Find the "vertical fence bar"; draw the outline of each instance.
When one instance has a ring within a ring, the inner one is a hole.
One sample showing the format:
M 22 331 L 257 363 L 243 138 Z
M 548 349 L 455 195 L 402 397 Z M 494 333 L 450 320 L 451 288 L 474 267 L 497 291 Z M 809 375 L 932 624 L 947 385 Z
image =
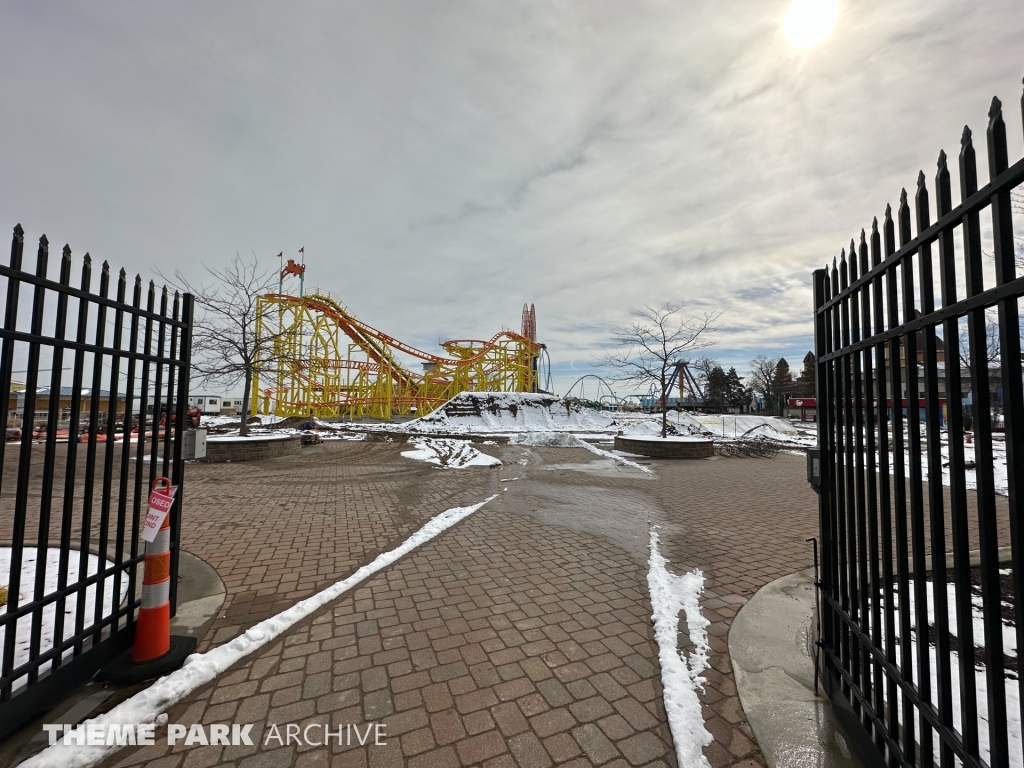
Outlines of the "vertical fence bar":
M 172 515 L 171 530 L 171 549 L 172 573 L 177 573 L 180 554 L 181 523 L 185 508 L 184 503 L 185 494 L 184 477 L 183 439 L 188 405 L 188 392 L 190 381 L 190 372 L 192 337 L 193 298 L 191 294 L 184 294 L 181 298 L 180 319 L 183 323 L 179 342 L 177 396 L 176 408 L 178 427 L 175 437 L 171 480 L 178 488 L 176 499 L 176 512 Z M 172 580 L 170 598 L 172 616 L 176 613 L 177 601 L 177 582 Z M 242 419 L 247 418 L 247 414 L 242 413 Z
M 1014 565 L 1012 575 L 1015 592 L 1015 618 L 1018 656 L 1024 652 L 1024 598 L 1024 568 L 1017 567 L 1024 543 L 1024 504 L 1020 497 L 1022 488 L 1019 473 L 1024 457 L 1024 389 L 1022 385 L 1020 323 L 1017 296 L 998 302 L 1000 367 L 1003 392 L 1006 460 L 1008 471 L 1008 501 L 1011 543 Z M 1000 287 L 1016 279 L 1016 257 L 1010 192 L 1004 192 L 992 199 L 993 242 L 996 284 Z M 994 98 L 990 112 L 990 122 L 987 130 L 990 179 L 994 180 L 1008 168 L 1007 137 L 999 100 Z M 1018 673 L 1017 678 L 1020 701 L 1024 705 L 1024 676 Z
M 828 522 L 827 548 L 823 544 L 823 588 L 828 597 L 838 602 L 839 594 L 838 493 L 837 473 L 838 469 L 836 437 L 838 426 L 838 399 L 836 395 L 835 360 L 829 360 L 823 364 L 820 388 L 823 395 L 824 422 L 819 432 L 823 440 L 821 459 L 821 472 L 830 479 L 827 488 L 823 488 L 823 497 L 826 501 L 823 510 Z M 825 599 L 823 628 L 825 648 L 830 652 L 825 655 L 827 665 L 832 653 L 836 659 L 841 658 L 841 637 L 840 622 L 830 601 Z M 823 343 L 826 354 L 835 350 L 836 309 L 823 309 L 822 318 Z M 832 273 L 824 269 L 823 286 L 826 300 L 832 299 L 837 292 L 838 280 L 834 261 Z M 832 675 L 825 675 L 826 684 L 830 690 Z
M 8 278 L 4 325 L 4 331 L 10 334 L 17 330 L 17 323 L 20 293 L 20 283 L 16 275 L 21 272 L 24 243 L 24 231 L 18 223 L 13 229 L 10 260 L 9 264 L 14 276 Z M 5 626 L 5 640 L 0 652 L 0 678 L 5 681 L 0 687 L 0 702 L 9 700 L 14 681 L 8 679 L 13 668 L 13 662 L 16 639 L 16 622 L 11 619 L 9 610 L 6 615 L 0 617 L 0 626 Z M 8 400 L 12 389 L 13 363 L 16 342 L 9 336 L 5 335 L 0 353 L 0 384 Z M 4 467 L 6 440 L 0 446 L 0 469 Z M 0 489 L 2 489 L 2 472 L 0 472 Z M 5 426 L 8 408 L 5 404 Z
M 146 445 L 146 435 L 149 401 L 149 385 L 150 359 L 152 347 L 153 325 L 152 315 L 155 307 L 155 285 L 150 280 L 147 293 L 145 330 L 142 350 L 143 358 L 140 385 L 139 425 L 135 457 L 133 516 L 133 532 L 132 547 L 138 549 L 138 527 L 142 514 L 142 504 L 145 498 L 143 491 Z M 159 420 L 159 416 L 155 414 L 152 422 L 154 430 Z
M 33 438 L 35 409 L 38 387 L 38 374 L 40 355 L 40 341 L 32 341 L 29 346 L 22 417 L 22 432 L 18 463 L 17 488 L 14 511 L 8 591 L 7 615 L 16 615 L 20 604 L 21 574 L 24 556 L 28 493 L 31 476 L 31 450 Z M 18 633 L 18 620 L 14 619 L 5 635 L 2 676 L 9 679 L 14 669 L 15 640 Z M 32 313 L 29 330 L 34 337 L 41 337 L 44 315 L 45 290 L 38 285 L 33 293 Z M 36 276 L 46 278 L 48 258 L 48 242 L 44 234 L 40 239 L 37 255 Z M 41 553 L 37 542 L 37 561 Z
M 75 352 L 73 367 L 66 464 L 65 472 L 60 559 L 58 569 L 58 597 L 56 602 L 54 635 L 55 643 L 63 643 L 64 636 L 65 608 L 67 597 L 63 593 L 68 580 L 71 541 L 77 491 L 76 486 L 81 402 L 85 354 L 79 346 Z M 86 298 L 78 298 L 78 321 L 76 335 L 77 344 L 82 345 L 86 344 L 90 305 Z M 91 258 L 87 253 L 83 260 L 80 289 L 85 295 L 89 292 L 91 281 Z M 55 664 L 59 664 L 62 654 L 55 659 Z
M 883 339 L 874 344 L 877 367 L 876 385 L 880 408 L 878 435 L 878 465 L 881 561 L 882 578 L 881 591 L 877 596 L 884 610 L 884 645 L 886 661 L 894 668 L 897 663 L 897 645 L 895 624 L 892 503 L 890 488 L 890 474 L 889 409 L 887 405 L 887 346 Z M 896 703 L 899 697 L 899 689 L 895 677 L 886 673 L 886 705 L 887 729 L 894 739 L 899 739 L 899 709 Z M 886 331 L 885 301 L 886 293 L 883 272 L 878 272 L 873 284 L 873 304 L 874 334 L 880 336 Z M 872 268 L 878 267 L 883 262 L 882 247 L 877 218 L 872 222 L 871 251 Z M 886 240 L 886 257 L 895 249 L 891 227 L 884 228 Z M 897 756 L 889 750 L 889 765 L 898 765 Z
M 959 345 L 959 322 L 955 316 L 944 321 L 943 332 L 946 360 L 947 434 L 950 476 L 950 522 L 952 542 L 955 591 L 955 614 L 957 618 L 957 641 L 961 721 L 960 730 L 964 748 L 970 755 L 979 756 L 976 684 L 973 665 L 973 624 L 971 598 L 970 550 L 966 489 L 964 471 L 963 402 Z M 944 230 L 938 239 L 941 295 L 943 308 L 957 303 L 956 251 L 953 231 L 951 227 Z M 936 180 L 937 216 L 942 220 L 952 209 L 951 185 L 945 152 L 940 152 Z
M 882 648 L 879 566 L 877 475 L 876 443 L 877 413 L 875 402 L 873 348 L 867 345 L 862 352 L 863 430 L 865 464 L 866 532 L 867 550 L 863 567 L 866 571 L 866 583 L 862 584 L 863 616 L 868 624 L 872 643 L 876 648 Z M 884 690 L 881 664 L 874 660 L 869 673 L 867 668 L 871 657 L 867 654 L 865 670 L 872 687 L 865 691 L 866 698 L 871 699 L 875 714 L 880 717 L 884 715 Z M 864 339 L 868 340 L 873 336 L 871 291 L 872 283 L 868 281 L 861 290 L 861 324 Z M 862 228 L 858 251 L 859 271 L 864 276 L 871 268 L 865 232 Z M 874 733 L 876 747 L 884 751 L 883 733 L 872 722 L 871 729 Z
M 60 343 L 64 339 L 66 322 L 67 298 L 66 293 L 58 292 L 54 332 L 54 338 L 58 343 L 52 348 L 50 385 L 48 391 L 48 408 L 37 534 L 37 556 L 33 595 L 33 601 L 38 604 L 32 614 L 32 630 L 30 639 L 29 658 L 34 659 L 38 657 L 42 637 L 43 607 L 41 601 L 45 594 L 51 519 L 52 496 L 48 491 L 52 487 L 56 457 L 56 443 L 60 409 L 61 380 L 63 360 L 63 349 Z M 70 278 L 69 248 L 65 246 L 60 272 L 61 284 L 66 285 Z M 29 673 L 29 684 L 36 682 L 39 671 L 38 667 L 33 667 Z
M 913 622 L 916 629 L 917 687 L 922 699 L 930 702 L 931 694 L 930 656 L 928 646 L 929 623 L 927 599 L 923 497 L 922 450 L 920 427 L 920 393 L 918 369 L 918 333 L 908 333 L 903 336 L 906 384 L 910 512 L 909 519 L 911 550 L 913 557 Z M 903 312 L 904 321 L 908 322 L 917 316 L 913 256 L 908 255 L 903 258 L 901 265 Z M 921 765 L 931 765 L 933 758 L 933 739 L 932 730 L 923 713 L 919 712 L 918 722 Z M 901 194 L 899 213 L 900 244 L 902 249 L 911 239 L 911 214 L 905 188 Z
M 128 488 L 131 454 L 131 435 L 136 430 L 134 412 L 136 368 L 136 359 L 134 355 L 138 350 L 139 324 L 139 312 L 141 304 L 141 279 L 137 274 L 134 281 L 129 339 L 129 350 L 133 356 L 129 357 L 127 370 L 126 407 L 121 458 L 120 498 L 118 512 L 119 519 L 127 521 Z M 129 538 L 128 537 L 130 558 L 134 562 L 139 553 L 139 497 L 134 495 Z M 136 568 L 132 567 L 128 572 L 128 580 L 127 593 L 130 605 L 134 605 L 137 583 Z M 143 418 L 141 412 L 138 417 L 138 426 L 137 439 L 142 441 Z M 126 625 L 134 624 L 135 619 L 134 610 L 128 610 Z M 145 388 L 145 381 L 140 383 L 140 401 Z M 140 487 L 137 481 L 134 488 Z
M 857 504 L 855 483 L 854 452 L 854 434 L 855 410 L 853 384 L 852 355 L 844 354 L 841 359 L 842 381 L 841 385 L 844 434 L 845 518 L 839 530 L 847 537 L 845 553 L 847 574 L 845 601 L 845 607 L 853 624 L 857 624 L 859 613 L 856 508 Z M 851 308 L 852 298 L 847 290 L 851 281 L 852 258 L 848 263 L 843 250 L 840 260 L 840 291 L 845 297 L 841 304 L 842 346 L 848 349 L 852 340 L 852 329 L 851 314 L 856 314 L 855 307 Z M 844 621 L 846 656 L 846 667 L 855 681 L 860 679 L 860 644 L 856 635 L 849 631 L 850 624 Z M 860 702 L 854 697 L 850 699 L 855 714 L 861 715 Z
M 815 380 L 815 390 L 817 409 L 817 443 L 819 459 L 819 480 L 818 511 L 822 558 L 821 583 L 815 587 L 830 596 L 833 586 L 831 576 L 832 530 L 829 511 L 831 495 L 831 463 L 829 459 L 829 416 L 828 397 L 829 363 L 824 358 L 828 350 L 827 314 L 824 305 L 827 300 L 827 269 L 817 269 L 813 274 Z M 828 601 L 823 601 L 824 611 L 821 618 L 819 643 L 826 648 L 832 646 L 832 615 Z
M 5 335 L 0 352 L 0 388 L 9 400 L 12 391 L 13 361 L 16 342 Z M 17 321 L 20 290 L 20 281 L 11 276 L 7 283 L 7 295 L 5 307 L 4 330 L 12 334 L 17 328 Z M 24 239 L 24 233 L 20 224 L 16 224 L 13 231 L 9 265 L 12 271 L 17 272 L 21 270 Z M 1 441 L 0 446 L 0 468 L 2 468 L 6 452 L 6 441 Z M 9 416 L 8 407 L 5 403 L 5 429 Z M 0 471 L 0 491 L 3 486 L 3 473 Z
M 850 356 L 852 383 L 853 440 L 852 446 L 854 457 L 854 488 L 856 528 L 856 553 L 857 595 L 855 615 L 861 627 L 870 634 L 867 529 L 864 454 L 864 399 L 862 357 L 861 353 L 855 353 Z M 859 652 L 855 657 L 854 678 L 858 680 L 865 697 L 870 702 L 872 693 L 871 658 L 868 644 L 857 642 Z M 861 340 L 861 291 L 851 291 L 850 310 L 851 344 L 858 344 Z M 860 274 L 855 242 L 851 238 L 848 265 L 851 284 L 855 282 Z M 866 710 L 861 720 L 870 732 L 872 722 Z M 855 711 L 861 708 L 858 700 Z M 870 332 L 865 326 L 864 333 Z
M 882 649 L 881 595 L 879 549 L 878 471 L 877 446 L 878 411 L 876 405 L 877 391 L 875 385 L 874 347 L 868 346 L 863 349 L 863 390 L 864 394 L 866 483 L 868 542 L 867 567 L 869 579 L 868 592 L 870 615 L 864 615 L 870 623 L 870 633 L 873 646 Z M 877 716 L 884 717 L 884 681 L 881 663 L 875 658 L 872 669 L 873 708 Z M 875 334 L 872 322 L 872 281 L 863 286 L 861 305 L 863 334 L 866 341 Z M 871 268 L 866 233 L 862 228 L 858 253 L 861 273 L 866 274 Z M 884 752 L 884 739 L 882 730 L 872 724 L 876 747 Z
M 159 467 L 159 454 L 161 430 L 165 431 L 171 428 L 170 403 L 163 400 L 163 373 L 165 362 L 164 357 L 166 324 L 165 320 L 167 308 L 167 292 L 165 286 L 161 293 L 159 313 L 161 318 L 157 323 L 157 347 L 155 359 L 155 374 L 153 407 L 154 415 L 153 435 L 151 446 L 149 481 L 150 485 L 155 481 Z
M 92 537 L 95 478 L 95 472 L 91 471 L 96 461 L 100 397 L 99 393 L 102 383 L 103 349 L 106 330 L 106 305 L 102 302 L 97 302 L 95 337 L 95 350 L 92 360 L 92 379 L 90 391 L 88 440 L 86 450 L 86 471 L 84 484 L 82 521 L 79 557 L 79 580 L 88 575 L 88 560 Z M 75 634 L 78 639 L 75 653 L 81 653 L 84 648 L 85 611 L 87 588 L 78 589 Z M 106 299 L 109 286 L 109 267 L 104 261 L 100 276 L 99 296 Z M 100 552 L 97 567 L 101 570 L 101 564 L 105 562 L 106 552 Z M 98 593 L 101 588 L 100 582 L 96 588 Z
M 903 336 L 894 336 L 889 343 L 889 368 L 892 405 L 894 514 L 895 522 L 895 556 L 898 586 L 899 640 L 899 666 L 902 679 L 913 683 L 910 605 L 908 566 L 907 506 L 904 431 L 902 368 L 901 354 L 904 350 Z M 895 231 L 890 209 L 887 205 L 884 227 L 887 257 L 890 261 L 886 279 L 889 331 L 896 330 L 900 325 L 897 276 L 898 261 L 891 258 L 895 251 Z M 903 692 L 902 697 L 902 740 L 905 756 L 913 763 L 915 751 L 914 707 L 911 699 Z
M 123 309 L 126 289 L 125 272 L 121 269 L 118 276 L 115 316 L 110 361 L 110 370 L 105 430 L 106 434 L 102 486 L 100 535 L 99 548 L 105 560 L 109 542 L 109 533 L 113 491 L 114 452 L 116 439 L 117 404 L 119 400 L 119 381 L 122 337 Z M 94 622 L 96 628 L 94 642 L 101 640 L 103 628 L 108 624 L 116 630 L 118 619 L 119 591 L 112 592 L 110 597 L 113 609 L 109 619 L 104 618 L 103 599 L 108 579 L 103 577 L 97 586 Z M 115 556 L 113 576 L 119 587 L 121 568 L 120 556 Z M 115 552 L 119 552 L 124 529 L 115 527 Z M 110 272 L 105 262 L 105 270 Z M 100 570 L 107 570 L 101 565 Z
M 22 585 L 22 569 L 26 546 L 25 533 L 29 509 L 29 487 L 32 481 L 32 444 L 35 437 L 36 404 L 39 393 L 39 370 L 42 347 L 41 340 L 29 342 L 28 370 L 25 376 L 25 408 L 22 415 L 22 440 L 17 465 L 17 494 L 14 500 L 14 526 L 10 557 L 9 591 L 7 595 L 7 613 L 16 613 L 20 602 L 19 590 Z M 32 322 L 30 333 L 37 338 L 42 337 L 46 298 L 46 289 L 37 283 L 32 300 Z M 49 244 L 45 235 L 39 239 L 39 250 L 36 255 L 36 277 L 45 280 L 49 259 Z M 42 620 L 42 614 L 34 611 L 30 618 L 29 641 L 30 665 L 39 653 L 38 637 L 41 630 L 35 622 Z M 46 541 L 36 540 L 36 578 L 34 583 L 38 580 L 39 560 L 46 567 Z M 37 681 L 36 667 L 29 668 L 29 685 Z M 11 626 L 11 634 L 17 634 L 17 621 Z M 52 410 L 53 396 L 51 392 L 48 398 L 50 405 L 47 411 Z M 33 640 L 37 640 L 34 654 L 32 647 Z
M 994 493 L 992 434 L 985 308 L 979 308 L 968 313 L 968 323 L 978 512 L 981 580 L 989 726 L 990 764 L 997 766 L 1008 764 L 1005 684 L 1002 676 L 1003 656 L 998 551 L 998 532 Z M 966 288 L 968 299 L 983 292 L 982 250 L 979 213 L 975 210 L 967 214 L 963 220 L 966 266 Z M 977 192 L 977 176 L 976 157 L 970 131 L 965 127 L 961 153 L 961 183 L 963 200 Z
M 170 337 L 168 349 L 167 383 L 168 401 L 168 428 L 164 432 L 164 439 L 163 458 L 161 475 L 169 478 L 172 472 L 172 461 L 174 442 L 181 431 L 187 427 L 186 423 L 178 418 L 179 404 L 177 400 L 175 386 L 177 369 L 178 349 L 178 326 L 173 324 L 169 328 Z M 175 290 L 171 310 L 171 318 L 177 322 L 180 309 L 180 294 Z
M 932 596 L 934 608 L 936 660 L 936 682 L 934 700 L 943 728 L 952 731 L 951 665 L 948 618 L 944 512 L 938 376 L 938 342 L 934 325 L 924 328 L 924 372 L 928 498 L 928 512 L 932 569 Z M 930 244 L 923 244 L 919 251 L 921 312 L 928 316 L 935 310 L 933 265 Z M 915 201 L 917 232 L 922 232 L 930 226 L 930 203 L 924 175 L 921 171 Z M 939 760 L 941 768 L 951 768 L 955 756 L 946 739 L 939 735 Z M 929 634 L 926 623 L 924 633 L 919 629 L 918 641 L 927 654 Z M 918 577 L 924 587 L 923 560 Z M 925 621 L 928 621 L 927 603 L 924 603 Z M 922 529 L 921 546 L 924 550 L 924 533 Z
M 833 406 L 835 410 L 834 425 L 834 469 L 836 481 L 834 487 L 836 506 L 835 524 L 838 577 L 837 584 L 839 605 L 844 612 L 849 610 L 849 567 L 847 555 L 846 504 L 847 506 L 845 473 L 844 410 L 845 396 L 843 374 L 844 362 L 841 357 L 833 360 Z M 849 632 L 846 624 L 841 617 L 837 621 L 837 656 L 844 671 L 849 668 Z M 842 316 L 844 306 L 841 302 L 832 308 L 831 317 L 833 349 L 837 351 L 844 347 Z M 840 275 L 838 260 L 834 260 L 831 283 L 834 297 L 839 297 L 845 284 Z M 845 697 L 850 694 L 844 681 L 842 688 Z
M 44 469 L 41 486 L 43 490 L 52 488 L 56 472 L 55 466 L 56 440 L 58 420 L 55 416 L 60 410 L 59 405 L 62 392 L 63 366 L 63 344 L 66 333 L 68 297 L 66 292 L 58 291 L 54 335 L 57 344 L 53 347 L 53 354 L 51 366 L 50 397 L 51 404 L 47 430 L 46 454 L 44 460 Z M 41 496 L 40 505 L 40 520 L 38 541 L 49 540 L 49 520 L 52 509 L 52 495 L 44 492 Z M 60 269 L 59 285 L 63 288 L 70 286 L 71 273 L 71 251 L 69 245 L 64 245 Z M 34 601 L 39 601 L 43 598 L 45 590 L 45 570 L 41 573 L 37 567 Z M 65 542 L 65 529 L 70 530 L 70 523 L 62 517 L 60 541 Z M 51 668 L 57 668 L 61 662 L 61 654 L 57 654 L 52 663 Z M 58 408 L 53 408 L 52 403 L 55 391 L 58 398 Z M 58 646 L 62 638 L 54 634 L 54 646 Z M 39 623 L 42 623 L 42 606 L 39 605 Z

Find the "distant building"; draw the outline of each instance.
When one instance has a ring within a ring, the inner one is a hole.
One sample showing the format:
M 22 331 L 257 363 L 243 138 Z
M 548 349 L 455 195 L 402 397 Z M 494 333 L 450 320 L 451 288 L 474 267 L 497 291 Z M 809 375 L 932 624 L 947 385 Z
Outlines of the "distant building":
M 220 395 L 199 394 L 189 395 L 188 404 L 199 408 L 204 415 L 221 415 L 221 404 L 223 399 Z
M 223 398 L 221 401 L 220 414 L 230 416 L 238 415 L 241 411 L 243 407 L 243 398 Z
M 74 391 L 73 387 L 61 387 L 59 393 L 51 398 L 50 387 L 37 388 L 31 425 L 25 425 L 25 410 L 26 392 L 24 385 L 13 384 L 8 394 L 7 427 L 37 427 L 47 423 L 51 408 L 59 409 L 58 424 L 65 427 L 70 420 Z M 93 390 L 89 388 L 83 388 L 79 395 L 79 424 L 84 427 L 89 424 L 94 401 Z M 111 406 L 109 390 L 98 390 L 96 398 L 97 424 L 106 425 Z M 123 394 L 117 394 L 113 408 L 117 420 L 123 419 L 126 399 Z

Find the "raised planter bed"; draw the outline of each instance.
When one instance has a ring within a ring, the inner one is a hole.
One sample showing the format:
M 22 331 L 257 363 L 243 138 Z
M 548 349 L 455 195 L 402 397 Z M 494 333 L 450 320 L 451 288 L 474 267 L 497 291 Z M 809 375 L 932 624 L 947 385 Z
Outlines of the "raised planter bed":
M 302 446 L 301 435 L 260 435 L 250 437 L 208 438 L 206 445 L 206 456 L 202 461 L 211 462 L 248 461 L 300 454 Z
M 713 442 L 707 439 L 683 437 L 672 438 L 625 436 L 615 436 L 614 443 L 615 450 L 656 458 L 683 459 L 698 459 L 711 457 L 713 453 Z

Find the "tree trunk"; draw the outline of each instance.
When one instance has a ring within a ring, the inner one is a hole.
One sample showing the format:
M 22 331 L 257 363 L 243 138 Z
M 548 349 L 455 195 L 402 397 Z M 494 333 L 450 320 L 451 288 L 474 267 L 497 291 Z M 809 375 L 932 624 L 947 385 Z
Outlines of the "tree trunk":
M 250 406 L 251 389 L 252 381 L 252 375 L 251 371 L 247 371 L 245 377 L 245 388 L 243 394 L 243 406 L 241 414 L 240 436 L 248 436 L 248 422 Z
M 663 439 L 667 437 L 667 420 L 668 400 L 667 383 L 663 376 L 661 380 L 662 419 L 661 436 Z

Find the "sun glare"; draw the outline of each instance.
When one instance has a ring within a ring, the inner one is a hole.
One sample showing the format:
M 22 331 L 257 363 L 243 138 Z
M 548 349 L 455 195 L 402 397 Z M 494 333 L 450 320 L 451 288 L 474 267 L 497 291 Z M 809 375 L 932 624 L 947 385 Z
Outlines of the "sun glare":
M 798 49 L 808 48 L 820 42 L 828 36 L 836 21 L 838 10 L 838 0 L 794 0 L 787 13 L 783 25 L 785 36 Z

